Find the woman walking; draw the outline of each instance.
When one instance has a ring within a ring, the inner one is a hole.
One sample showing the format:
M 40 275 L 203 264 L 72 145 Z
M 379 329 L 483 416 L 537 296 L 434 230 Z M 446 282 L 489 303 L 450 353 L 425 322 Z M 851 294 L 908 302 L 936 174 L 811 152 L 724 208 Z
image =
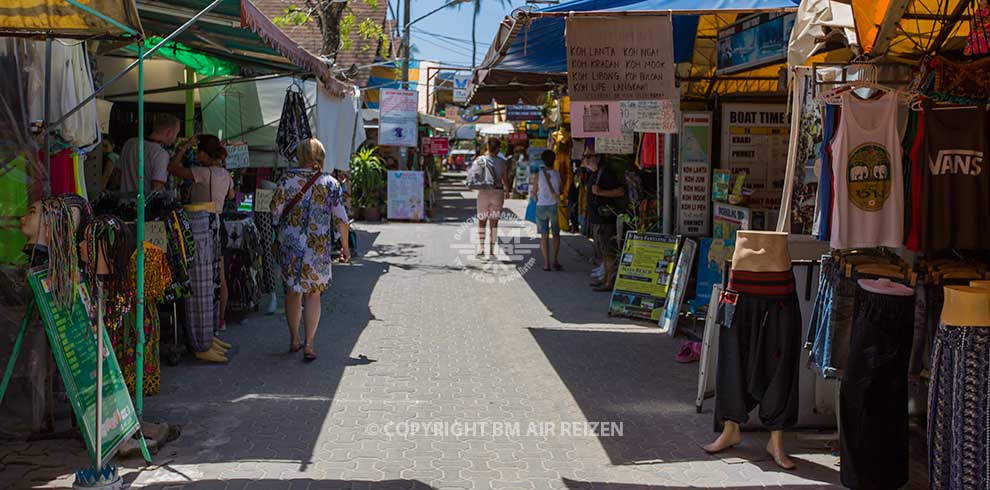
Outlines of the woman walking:
M 290 336 L 290 353 L 304 349 L 304 360 L 308 362 L 316 359 L 314 340 L 321 313 L 321 294 L 329 288 L 332 277 L 332 229 L 335 217 L 339 220 L 337 226 L 342 246 L 342 261 L 349 261 L 349 221 L 343 203 L 340 185 L 332 176 L 322 171 L 325 154 L 324 146 L 316 139 L 311 138 L 301 142 L 297 151 L 300 168 L 291 170 L 277 187 L 271 202 L 272 219 L 276 232 L 277 255 L 286 292 L 285 310 Z M 300 342 L 299 328 L 304 310 L 305 340 Z
M 562 270 L 562 266 L 559 262 L 559 254 L 561 241 L 559 220 L 557 218 L 557 210 L 560 199 L 561 178 L 559 174 L 553 167 L 556 156 L 552 150 L 546 150 L 541 153 L 542 167 L 535 175 L 530 197 L 536 200 L 536 213 L 538 232 L 541 237 L 541 252 L 545 271 Z M 552 230 L 552 252 L 549 248 L 549 235 Z

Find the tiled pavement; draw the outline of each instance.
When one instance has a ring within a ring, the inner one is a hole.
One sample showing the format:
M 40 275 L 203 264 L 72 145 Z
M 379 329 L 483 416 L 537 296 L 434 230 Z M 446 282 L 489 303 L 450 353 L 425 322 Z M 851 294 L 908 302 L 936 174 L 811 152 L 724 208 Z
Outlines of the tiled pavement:
M 325 302 L 316 363 L 303 364 L 299 356 L 286 354 L 288 339 L 281 317 L 254 315 L 243 325 L 232 325 L 225 337 L 237 346 L 229 366 L 202 365 L 187 361 L 163 372 L 163 394 L 145 401 L 148 418 L 182 425 L 182 436 L 154 455 L 157 467 L 141 470 L 139 459 L 122 460 L 132 487 L 160 490 L 225 489 L 512 489 L 531 490 L 611 488 L 629 490 L 708 488 L 835 488 L 839 479 L 834 457 L 824 452 L 819 438 L 802 435 L 788 441 L 800 467 L 795 472 L 778 471 L 762 453 L 765 435 L 750 432 L 743 447 L 722 458 L 707 456 L 698 446 L 713 439 L 711 402 L 697 415 L 693 403 L 698 365 L 678 365 L 672 360 L 680 343 L 646 325 L 606 317 L 607 295 L 586 288 L 588 243 L 581 237 L 565 237 L 564 272 L 544 273 L 541 269 L 489 271 L 451 246 L 473 229 L 462 224 L 473 201 L 464 190 L 449 184 L 444 190 L 444 216 L 436 223 L 359 224 L 362 256 L 351 265 L 335 267 L 336 282 Z M 70 488 L 72 467 L 84 464 L 81 442 L 65 441 L 0 445 L 0 488 Z M 586 422 L 621 423 L 621 435 L 588 435 Z M 513 279 L 486 285 L 486 274 Z M 521 214 L 524 203 L 516 200 L 510 205 Z

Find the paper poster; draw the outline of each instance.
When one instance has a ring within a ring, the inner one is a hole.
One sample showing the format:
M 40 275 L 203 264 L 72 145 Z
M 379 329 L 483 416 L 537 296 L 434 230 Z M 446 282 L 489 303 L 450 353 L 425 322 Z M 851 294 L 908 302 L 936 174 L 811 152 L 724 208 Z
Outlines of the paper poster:
M 696 285 L 696 296 L 690 303 L 698 308 L 707 305 L 711 298 L 712 287 L 716 284 L 722 284 L 723 278 L 723 265 L 732 259 L 735 239 L 728 239 L 701 238 L 699 246 L 699 255 Z
M 631 133 L 623 133 L 617 138 L 603 137 L 595 138 L 595 151 L 599 154 L 631 154 L 635 152 L 634 139 L 634 135 Z
M 735 175 L 746 172 L 746 184 L 753 192 L 748 206 L 755 209 L 779 209 L 785 180 L 790 124 L 786 104 L 725 104 L 723 108 L 722 121 L 722 144 L 721 165 Z
M 717 75 L 734 73 L 772 64 L 785 60 L 790 37 L 797 15 L 793 12 L 756 13 L 718 31 L 718 44 Z
M 674 236 L 628 231 L 625 236 L 614 288 L 610 299 L 609 314 L 647 319 L 657 322 L 660 320 L 676 263 L 678 239 Z
M 680 312 L 688 286 L 697 248 L 697 242 L 689 238 L 685 238 L 679 249 L 678 259 L 676 265 L 669 292 L 666 299 L 662 317 L 659 323 L 662 332 L 666 332 L 671 336 L 675 335 Z
M 679 103 L 671 100 L 638 100 L 634 101 L 620 101 L 621 127 L 623 132 L 641 132 L 674 134 L 679 132 L 680 120 Z
M 680 168 L 677 218 L 679 233 L 686 236 L 708 236 L 711 214 L 711 201 L 710 197 L 711 179 L 711 146 L 712 114 L 707 112 L 691 113 L 683 113 L 683 126 L 680 136 Z
M 576 102 L 571 102 L 571 124 L 572 136 L 581 138 L 588 137 L 621 137 L 621 114 L 619 103 L 615 101 Z
M 245 168 L 250 166 L 250 161 L 248 148 L 248 144 L 245 142 L 227 142 L 223 144 L 227 152 L 227 157 L 225 163 L 226 168 L 230 169 Z
M 566 21 L 566 55 L 568 79 L 568 93 L 572 101 L 681 99 L 675 85 L 675 65 L 673 53 L 673 30 L 670 15 L 657 14 L 647 16 L 627 16 L 619 18 L 595 17 L 568 17 Z M 572 125 L 575 113 L 572 106 Z
M 582 160 L 584 156 L 585 147 L 585 143 L 584 139 L 580 138 L 572 138 L 571 142 L 571 146 L 570 155 L 571 160 Z
M 383 146 L 417 147 L 418 92 L 412 90 L 380 89 L 379 139 L 378 137 L 378 145 Z
M 421 221 L 425 217 L 424 200 L 424 173 L 420 171 L 388 171 L 387 190 L 387 218 L 391 220 L 398 220 Z
M 103 367 L 101 421 L 97 424 L 97 364 L 99 357 L 97 352 L 96 327 L 90 320 L 89 312 L 94 306 L 86 284 L 80 281 L 73 307 L 70 312 L 55 302 L 48 285 L 47 268 L 37 268 L 28 273 L 28 281 L 33 291 L 36 306 L 39 310 L 55 361 L 66 389 L 66 393 L 80 429 L 91 461 L 96 461 L 97 425 L 101 425 L 101 460 L 97 466 L 102 467 L 112 458 L 121 444 L 138 430 L 140 425 L 126 384 L 106 331 L 102 332 L 106 354 L 102 361 Z
M 712 236 L 716 239 L 734 240 L 738 229 L 746 230 L 751 229 L 751 212 L 749 208 L 731 205 L 723 203 L 714 203 L 713 210 L 713 229 Z

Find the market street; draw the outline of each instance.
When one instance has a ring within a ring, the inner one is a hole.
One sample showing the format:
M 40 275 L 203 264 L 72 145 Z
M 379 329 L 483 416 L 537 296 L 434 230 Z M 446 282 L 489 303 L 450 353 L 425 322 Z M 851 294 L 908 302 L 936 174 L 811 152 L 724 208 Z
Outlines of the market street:
M 244 324 L 231 323 L 223 337 L 235 345 L 229 366 L 207 365 L 186 360 L 177 367 L 163 367 L 161 396 L 145 399 L 146 418 L 182 425 L 182 436 L 155 454 L 156 469 L 139 470 L 139 457 L 118 462 L 132 487 L 154 489 L 338 489 L 351 488 L 572 489 L 611 488 L 629 489 L 734 488 L 837 488 L 839 475 L 835 457 L 824 451 L 824 435 L 802 433 L 787 440 L 799 468 L 793 472 L 779 470 L 764 452 L 764 433 L 747 433 L 743 446 L 718 457 L 707 455 L 698 447 L 713 440 L 711 399 L 701 415 L 694 412 L 698 364 L 676 364 L 673 358 L 682 341 L 658 333 L 654 326 L 606 317 L 608 295 L 586 288 L 590 243 L 577 234 L 564 237 L 563 272 L 544 273 L 538 265 L 522 274 L 513 266 L 490 274 L 516 274 L 511 280 L 489 284 L 480 278 L 486 266 L 455 245 L 460 234 L 475 231 L 465 221 L 473 213 L 474 195 L 449 176 L 445 181 L 442 213 L 434 223 L 358 223 L 360 256 L 351 265 L 335 266 L 333 288 L 327 293 L 315 363 L 303 364 L 299 354 L 287 354 L 288 338 L 281 315 L 252 314 Z M 0 445 L 0 488 L 71 488 L 71 470 L 86 463 L 80 440 L 67 440 Z M 521 216 L 526 201 L 513 199 L 508 206 Z M 520 225 L 503 221 L 503 230 Z

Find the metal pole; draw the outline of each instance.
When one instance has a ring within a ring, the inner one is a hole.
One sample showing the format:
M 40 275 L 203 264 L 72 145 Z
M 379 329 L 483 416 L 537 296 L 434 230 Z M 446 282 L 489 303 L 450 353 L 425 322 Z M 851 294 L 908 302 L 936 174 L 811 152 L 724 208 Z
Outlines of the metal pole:
M 660 150 L 660 146 L 662 135 L 661 133 L 656 133 L 656 139 L 654 147 L 655 151 L 655 161 L 657 166 L 656 171 L 656 189 L 659 197 L 656 199 L 657 213 L 657 220 L 661 219 L 662 213 L 662 200 L 661 177 L 661 170 L 660 166 L 662 165 Z
M 411 8 L 411 0 L 404 0 L 403 18 L 406 23 L 403 30 L 402 44 L 403 50 L 402 83 L 403 89 L 408 89 L 410 56 L 410 28 L 413 22 L 410 22 Z
M 195 102 L 193 88 L 187 88 L 185 92 L 185 137 L 190 138 L 195 134 Z M 195 75 L 192 69 L 188 68 L 185 69 L 186 81 L 187 87 L 190 87 L 195 84 Z
M 49 34 L 45 40 L 45 73 L 44 78 L 44 120 L 42 125 L 44 133 L 44 142 L 45 168 L 44 166 L 45 177 L 43 180 L 42 195 L 50 195 L 51 183 L 50 169 L 51 167 L 51 152 L 49 124 L 51 120 L 51 92 L 52 38 Z
M 138 134 L 137 218 L 136 284 L 136 326 L 137 334 L 136 357 L 136 375 L 135 390 L 136 410 L 139 417 L 143 414 L 143 382 L 145 337 L 144 318 L 145 253 L 144 249 L 145 227 L 145 156 L 144 152 L 145 134 L 145 117 L 144 76 L 144 48 L 143 42 L 138 44 L 138 106 L 137 110 Z
M 103 467 L 102 462 L 103 458 L 102 449 L 102 408 L 103 402 L 102 398 L 103 376 L 104 346 L 104 339 L 103 335 L 104 327 L 104 291 L 102 285 L 97 284 L 97 318 L 98 322 L 97 327 L 97 353 L 96 406 L 95 445 L 95 450 L 96 460 L 93 467 L 96 472 L 100 473 Z
M 663 233 L 670 235 L 673 231 L 672 213 L 673 201 L 673 168 L 671 147 L 672 137 L 670 134 L 663 134 L 664 150 L 663 154 L 664 158 L 663 165 L 663 205 L 662 209 L 663 217 Z
M 133 62 L 124 69 L 101 86 L 72 109 L 64 113 L 61 118 L 52 125 L 54 127 L 61 123 L 88 103 L 113 84 L 139 65 L 143 58 L 150 57 L 159 49 L 167 43 L 171 41 L 224 1 L 226 0 L 215 0 L 206 7 L 142 55 L 139 54 L 139 59 Z

